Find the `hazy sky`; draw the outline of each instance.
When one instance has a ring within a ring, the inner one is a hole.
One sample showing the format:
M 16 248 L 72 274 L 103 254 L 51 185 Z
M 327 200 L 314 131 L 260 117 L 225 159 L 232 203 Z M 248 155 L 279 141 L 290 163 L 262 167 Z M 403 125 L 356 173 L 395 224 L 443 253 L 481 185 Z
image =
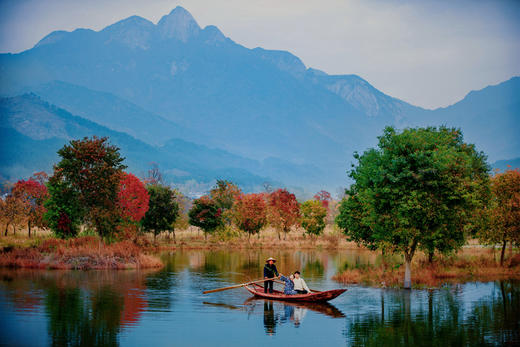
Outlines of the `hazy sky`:
M 376 1 L 360 0 L 189 0 L 183 1 L 151 0 L 0 0 L 0 52 L 19 52 L 29 48 L 52 30 L 71 30 L 80 27 L 98 30 L 114 22 L 135 14 L 156 22 L 178 5 L 186 7 L 202 27 L 212 24 L 218 26 L 226 36 L 249 48 L 259 47 L 288 50 L 302 59 L 306 66 L 320 69 L 330 74 L 358 74 L 383 92 L 420 106 L 431 108 L 449 105 L 463 98 L 469 91 L 498 83 L 520 74 L 520 0 L 505 1 L 489 0 L 445 0 L 427 1 L 381 0 Z

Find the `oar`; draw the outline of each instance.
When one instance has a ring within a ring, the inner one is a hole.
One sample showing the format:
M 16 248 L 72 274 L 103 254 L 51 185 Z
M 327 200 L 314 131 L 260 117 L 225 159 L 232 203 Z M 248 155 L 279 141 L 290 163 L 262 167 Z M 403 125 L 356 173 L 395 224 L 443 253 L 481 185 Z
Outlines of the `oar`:
M 262 280 L 254 281 L 237 285 L 227 287 L 219 288 L 211 290 L 204 291 L 203 294 L 205 294 L 223 291 L 233 289 L 242 287 L 257 283 L 260 283 L 271 280 L 273 280 L 277 277 L 273 278 L 263 279 Z

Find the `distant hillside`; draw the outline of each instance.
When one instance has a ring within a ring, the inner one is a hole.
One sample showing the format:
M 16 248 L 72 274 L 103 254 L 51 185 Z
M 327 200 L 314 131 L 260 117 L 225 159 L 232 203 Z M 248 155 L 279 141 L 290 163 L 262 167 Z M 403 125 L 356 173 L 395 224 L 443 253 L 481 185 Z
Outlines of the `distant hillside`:
M 147 111 L 132 103 L 109 93 L 94 91 L 87 88 L 59 81 L 55 81 L 29 88 L 28 90 L 40 96 L 45 100 L 74 114 L 120 132 L 124 132 L 144 142 L 155 145 L 163 144 L 171 138 L 196 138 L 198 134 L 173 122 Z
M 463 130 L 466 140 L 477 145 L 480 150 L 484 150 L 492 162 L 501 158 L 512 158 L 520 155 L 520 110 L 520 77 L 514 77 L 509 80 L 494 86 L 489 86 L 481 90 L 470 92 L 463 100 L 451 106 L 417 114 L 412 114 L 408 119 L 410 125 L 420 125 L 443 124 L 459 127 Z
M 48 34 L 34 48 L 18 54 L 0 54 L 0 94 L 12 96 L 31 91 L 80 116 L 153 145 L 165 145 L 162 149 L 156 148 L 163 156 L 172 151 L 170 139 L 188 141 L 190 146 L 175 149 L 179 159 L 182 151 L 191 175 L 196 175 L 195 166 L 201 170 L 216 170 L 218 161 L 187 154 L 202 151 L 212 157 L 208 152 L 191 146 L 197 144 L 224 153 L 221 166 L 232 167 L 277 180 L 286 185 L 298 185 L 310 191 L 323 188 L 332 191 L 349 183 L 346 174 L 354 151 L 362 151 L 377 143 L 377 139 L 385 125 L 405 126 L 446 125 L 461 127 L 466 139 L 488 154 L 490 161 L 520 156 L 519 119 L 519 78 L 514 78 L 501 84 L 470 93 L 461 101 L 449 107 L 430 111 L 419 108 L 385 94 L 357 75 L 331 75 L 305 66 L 299 58 L 288 52 L 244 47 L 227 38 L 216 26 L 200 27 L 188 11 L 178 6 L 156 24 L 135 15 L 98 31 L 78 29 L 71 32 L 59 31 Z M 164 156 L 161 161 L 174 160 Z
M 169 176 L 172 181 L 181 182 L 188 179 L 193 179 L 203 182 L 208 182 L 220 177 L 226 177 L 250 189 L 269 179 L 252 173 L 242 168 L 246 162 L 251 167 L 255 166 L 254 162 L 220 151 L 182 141 L 176 141 L 174 146 L 170 143 L 164 147 L 154 147 L 125 134 L 111 130 L 95 123 L 73 115 L 44 101 L 33 93 L 17 97 L 0 99 L 0 142 L 2 150 L 0 152 L 0 177 L 10 180 L 26 177 L 37 171 L 44 170 L 51 173 L 52 166 L 58 159 L 56 151 L 69 141 L 93 135 L 109 137 L 111 142 L 121 148 L 121 152 L 130 171 L 142 176 L 149 167 L 151 162 L 156 162 Z M 225 164 L 230 161 L 236 164 L 235 168 Z M 197 151 L 190 150 L 196 145 Z M 256 168 L 261 165 L 256 163 Z

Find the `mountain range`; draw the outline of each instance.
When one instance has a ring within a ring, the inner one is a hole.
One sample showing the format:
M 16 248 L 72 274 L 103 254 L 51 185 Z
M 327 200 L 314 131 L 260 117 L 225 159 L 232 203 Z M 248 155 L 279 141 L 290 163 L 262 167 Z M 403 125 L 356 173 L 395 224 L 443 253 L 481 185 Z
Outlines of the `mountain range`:
M 520 78 L 515 77 L 503 83 L 470 93 L 461 101 L 446 108 L 426 110 L 385 94 L 357 75 L 331 75 L 305 66 L 299 58 L 288 52 L 244 47 L 228 38 L 215 26 L 200 27 L 190 13 L 178 6 L 156 24 L 135 15 L 98 31 L 78 29 L 71 32 L 57 31 L 46 36 L 32 48 L 20 54 L 0 54 L 2 121 L 9 120 L 2 128 L 18 144 L 34 142 L 31 146 L 41 152 L 52 149 L 36 144 L 42 141 L 62 143 L 75 136 L 106 134 L 118 145 L 136 170 L 144 170 L 150 161 L 157 162 L 174 182 L 193 180 L 208 182 L 217 178 L 239 179 L 253 189 L 266 181 L 311 192 L 323 188 L 331 190 L 347 184 L 346 170 L 350 167 L 353 153 L 375 145 L 385 125 L 403 126 L 446 125 L 461 127 L 466 139 L 488 154 L 491 161 L 520 157 L 520 99 Z M 2 176 L 9 180 L 42 168 L 13 151 L 9 160 L 2 152 Z M 51 124 L 26 121 L 49 113 L 64 115 L 78 123 L 90 122 L 81 134 L 57 130 L 69 123 L 63 121 Z M 54 156 L 41 154 L 37 158 L 47 158 L 47 164 L 37 164 L 49 168 Z M 54 129 L 49 137 L 41 138 L 34 134 L 45 133 L 45 126 Z M 23 117 L 12 117 L 14 103 Z M 236 176 L 224 177 L 233 172 Z

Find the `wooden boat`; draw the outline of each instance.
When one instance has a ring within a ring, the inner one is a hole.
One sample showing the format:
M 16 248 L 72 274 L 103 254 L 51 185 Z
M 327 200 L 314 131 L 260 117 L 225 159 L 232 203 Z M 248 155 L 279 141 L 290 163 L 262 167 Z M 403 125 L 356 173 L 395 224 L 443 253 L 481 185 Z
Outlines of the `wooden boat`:
M 253 284 L 245 287 L 250 293 L 257 297 L 260 297 L 268 299 L 277 300 L 289 301 L 296 302 L 322 302 L 331 300 L 337 297 L 346 291 L 348 289 L 339 289 L 324 291 L 313 291 L 310 293 L 304 294 L 286 295 L 282 292 L 274 289 L 273 293 L 264 293 L 264 287 L 258 284 Z

